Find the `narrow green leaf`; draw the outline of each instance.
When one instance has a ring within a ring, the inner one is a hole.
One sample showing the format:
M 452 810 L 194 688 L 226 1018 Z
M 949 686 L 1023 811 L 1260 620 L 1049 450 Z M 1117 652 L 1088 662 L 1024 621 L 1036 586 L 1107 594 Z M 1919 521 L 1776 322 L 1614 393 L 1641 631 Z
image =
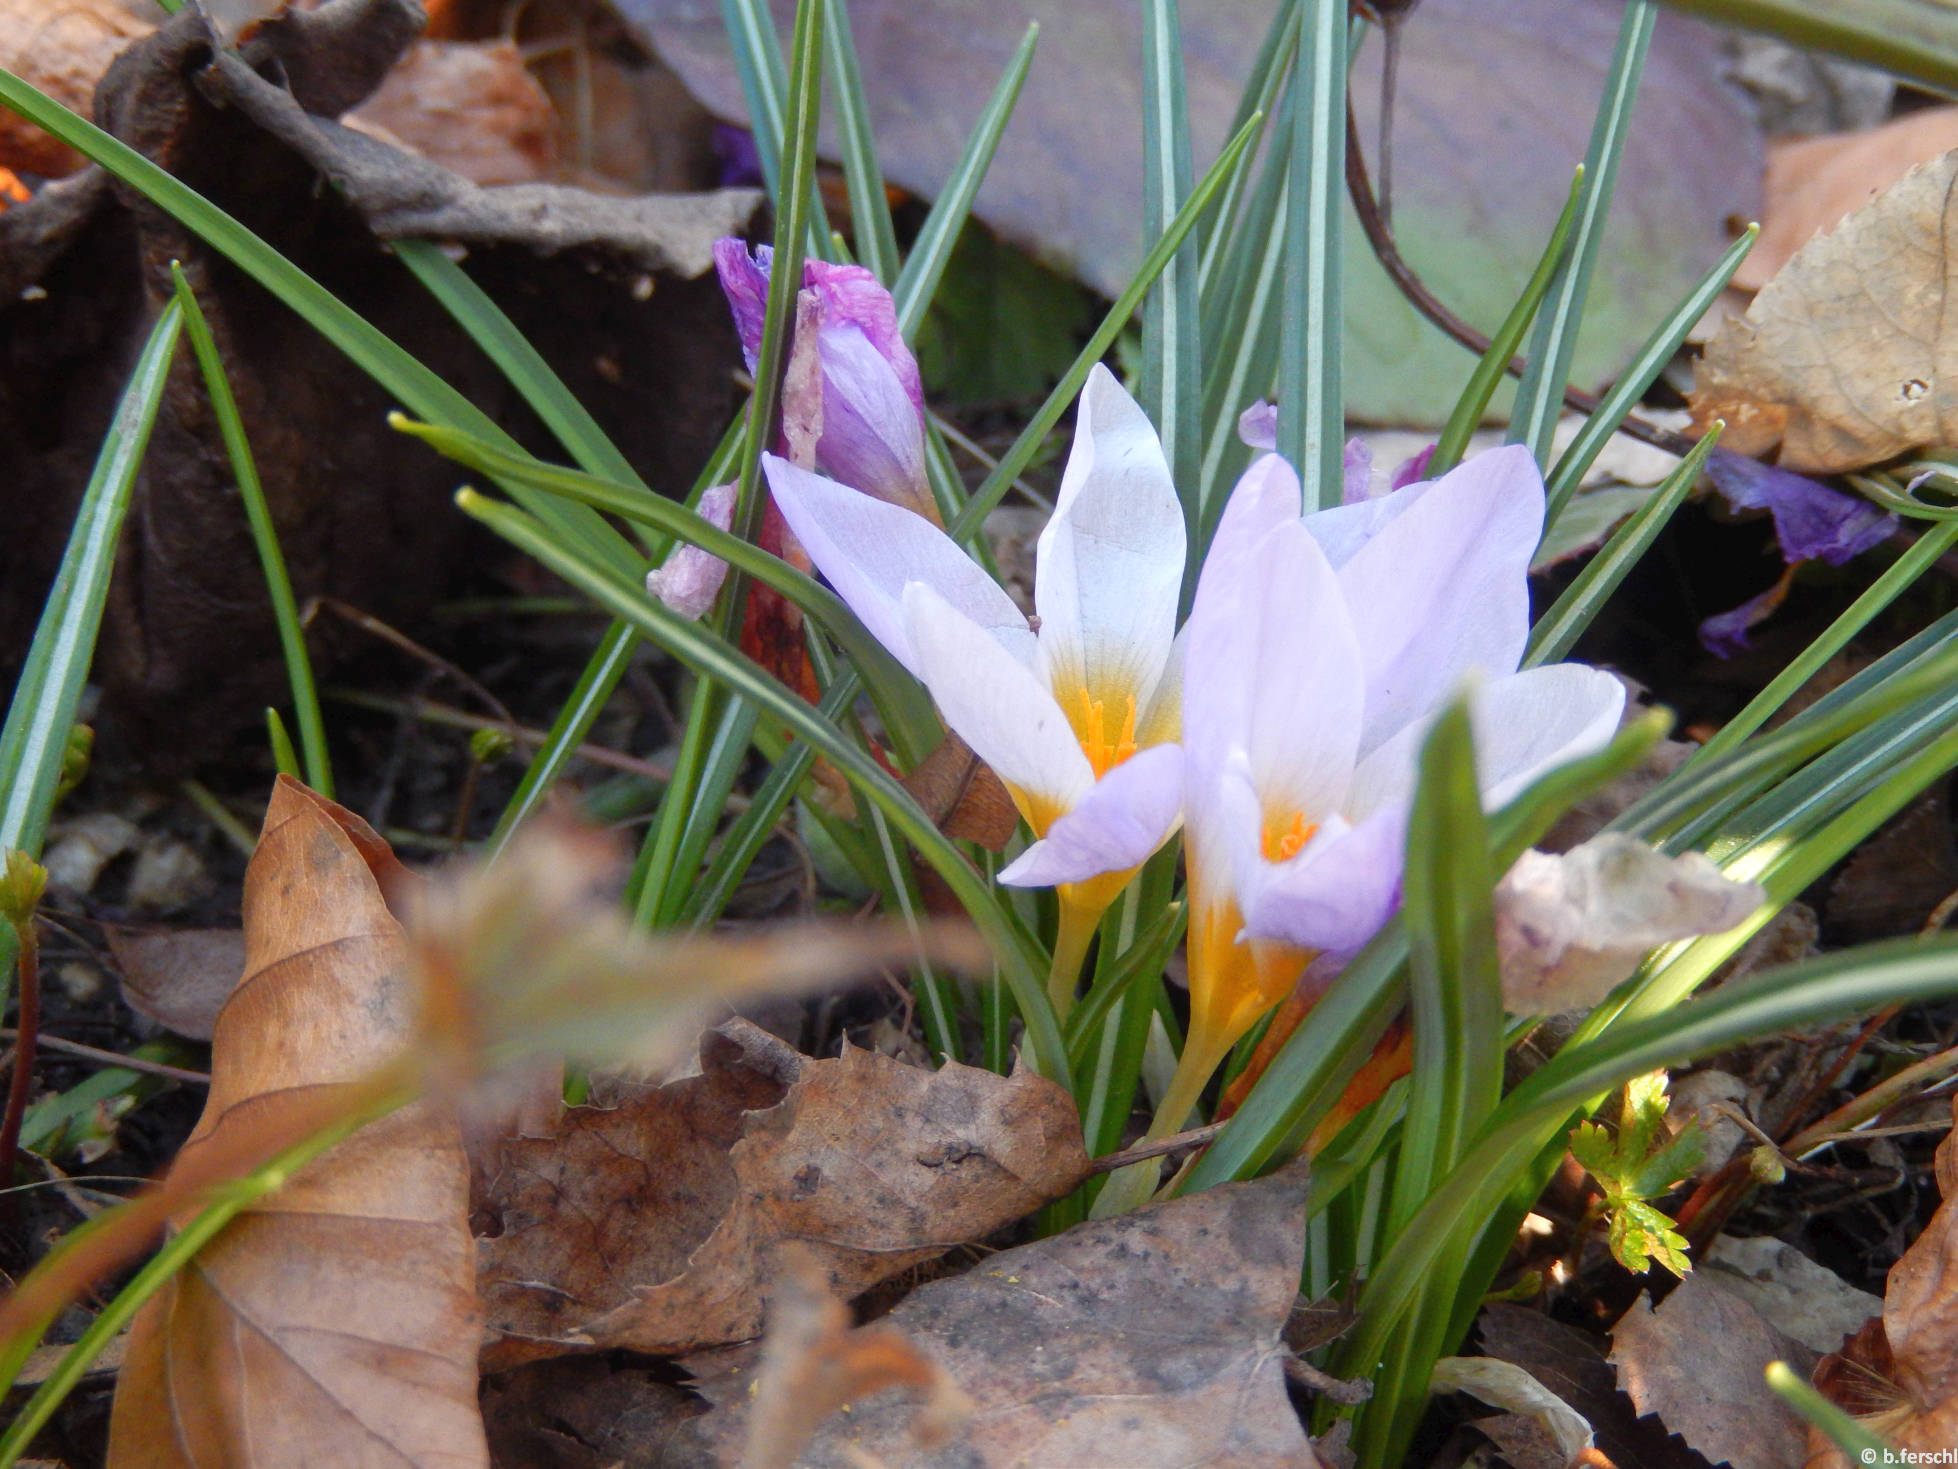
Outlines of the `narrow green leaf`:
M 1292 86 L 1296 101 L 1286 232 L 1286 273 L 1279 383 L 1279 450 L 1301 473 L 1307 511 L 1341 503 L 1344 426 L 1341 360 L 1343 345 L 1342 211 L 1345 195 L 1346 96 L 1348 64 L 1348 6 L 1341 0 L 1312 0 L 1304 13 L 1301 40 Z
M 1767 1366 L 1764 1376 L 1768 1387 L 1799 1413 L 1810 1426 L 1825 1435 L 1850 1462 L 1860 1464 L 1890 1464 L 1907 1462 L 1901 1454 L 1816 1390 L 1805 1375 L 1799 1374 L 1783 1361 L 1774 1361 Z
M 1559 417 L 1591 278 L 1600 247 L 1657 11 L 1651 0 L 1628 0 L 1611 68 L 1608 73 L 1584 165 L 1584 200 L 1569 254 L 1552 286 L 1533 338 L 1527 370 L 1518 387 L 1508 436 L 1509 442 L 1527 444 L 1540 465 L 1547 467 L 1552 436 Z
M 1516 302 L 1492 338 L 1442 430 L 1428 468 L 1428 477 L 1438 477 L 1458 464 L 1498 385 L 1502 382 L 1525 332 L 1533 321 L 1566 252 L 1583 198 L 1584 168 L 1580 165 L 1574 177 L 1571 191 L 1540 260 Z
M 1533 667 L 1563 659 L 1689 494 L 1719 435 L 1718 425 L 1705 435 L 1644 506 L 1619 528 L 1533 628 L 1522 667 Z
M 840 150 L 851 209 L 857 258 L 888 287 L 898 278 L 899 258 L 890 208 L 878 159 L 846 0 L 832 0 L 825 12 L 823 34 L 826 74 L 834 104 Z
M 1950 0 L 1665 0 L 1674 9 L 1703 16 L 1724 26 L 1754 30 L 1779 37 L 1802 49 L 1823 51 L 1890 72 L 1925 85 L 1934 92 L 1958 93 L 1958 38 L 1954 38 Z
M 304 768 L 287 730 L 276 708 L 268 706 L 265 711 L 268 739 L 274 759 L 275 767 L 280 773 L 302 781 L 306 779 Z M 320 792 L 331 799 L 330 792 Z
M 1157 428 L 1184 509 L 1187 528 L 1192 537 L 1197 529 L 1201 352 L 1198 305 L 1199 242 L 1190 237 L 1170 260 L 1145 306 L 1139 402 Z M 1177 0 L 1146 0 L 1143 11 L 1144 188 L 1143 239 L 1160 236 L 1189 194 L 1193 180 L 1180 16 Z M 1241 167 L 1230 178 L 1239 181 L 1244 171 Z

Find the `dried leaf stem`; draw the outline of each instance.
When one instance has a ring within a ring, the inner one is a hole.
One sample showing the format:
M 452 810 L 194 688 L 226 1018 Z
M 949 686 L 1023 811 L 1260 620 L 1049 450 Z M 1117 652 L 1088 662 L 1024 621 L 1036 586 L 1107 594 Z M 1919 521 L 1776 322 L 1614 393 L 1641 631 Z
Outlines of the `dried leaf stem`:
M 11 1183 L 22 1124 L 31 1087 L 40 1017 L 40 977 L 37 936 L 32 915 L 12 924 L 18 941 L 18 1014 L 17 1043 L 13 1056 L 4 1120 L 0 1120 L 0 1188 Z M 0 1207 L 11 1211 L 11 1199 Z

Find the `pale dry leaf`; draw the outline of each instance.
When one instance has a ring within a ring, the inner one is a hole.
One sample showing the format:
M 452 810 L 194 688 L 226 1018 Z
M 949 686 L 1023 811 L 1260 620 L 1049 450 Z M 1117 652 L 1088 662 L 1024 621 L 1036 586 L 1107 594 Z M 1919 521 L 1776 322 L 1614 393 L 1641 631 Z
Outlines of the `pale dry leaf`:
M 335 1147 L 238 1217 L 138 1313 L 115 1402 L 109 1454 L 112 1469 L 153 1469 L 190 1464 L 429 1466 L 458 1469 L 487 1462 L 476 1396 L 476 1350 L 482 1328 L 472 1286 L 465 1162 L 454 1117 L 436 1102 L 422 1102 L 388 1116 Z M 398 1058 L 412 1033 L 413 1007 L 402 970 L 406 944 L 382 891 L 404 875 L 383 842 L 351 814 L 281 776 L 244 887 L 246 975 L 217 1020 L 207 1108 L 174 1167 L 196 1169 L 200 1152 L 224 1147 L 280 1113 L 343 1091 L 353 1097 L 365 1078 Z
M 823 1420 L 856 1401 L 895 1386 L 920 1397 L 912 1421 L 912 1435 L 919 1449 L 936 1448 L 971 1413 L 972 1403 L 940 1366 L 920 1354 L 902 1332 L 882 1323 L 853 1328 L 849 1307 L 831 1292 L 823 1259 L 805 1246 L 790 1242 L 779 1251 L 781 1265 L 772 1293 L 741 1469 L 790 1469 Z
M 1697 1273 L 1715 1273 L 1727 1289 L 1749 1301 L 1767 1320 L 1818 1354 L 1839 1350 L 1845 1339 L 1882 1310 L 1881 1299 L 1850 1284 L 1791 1245 L 1769 1236 L 1747 1237 L 1722 1234 L 1700 1258 Z
M 1958 146 L 1958 106 L 1920 109 L 1871 129 L 1855 132 L 1781 140 L 1769 144 L 1765 165 L 1760 236 L 1734 276 L 1734 286 L 1751 291 L 1764 287 L 1802 245 L 1833 227 L 1914 168 Z
M 1492 1357 L 1445 1357 L 1435 1363 L 1428 1386 L 1431 1393 L 1463 1392 L 1485 1403 L 1532 1419 L 1549 1434 L 1566 1461 L 1574 1461 L 1594 1444 L 1595 1435 L 1584 1417 L 1520 1366 Z
M 1804 1440 L 1803 1419 L 1767 1387 L 1763 1373 L 1769 1362 L 1783 1359 L 1804 1372 L 1814 1358 L 1715 1276 L 1695 1269 L 1654 1310 L 1642 1295 L 1613 1329 L 1610 1359 L 1621 1385 L 1642 1414 L 1651 1414 L 1711 1463 L 1729 1462 L 1736 1469 L 1781 1469 L 1798 1462 Z
M 376 92 L 343 120 L 346 124 L 409 148 L 476 184 L 487 186 L 550 181 L 555 175 L 560 145 L 560 124 L 551 100 L 526 67 L 522 52 L 508 40 L 474 42 L 421 40 L 408 47 Z
M 1717 419 L 1726 422 L 1722 448 L 1751 457 L 1768 456 L 1778 445 L 1781 468 L 1827 474 L 1877 464 L 1922 447 L 1958 442 L 1958 337 L 1944 328 L 1950 279 L 1958 263 L 1946 250 L 1958 165 L 1958 150 L 1914 169 L 1869 204 L 1802 247 L 1756 297 L 1744 318 L 1727 320 L 1706 350 L 1691 401 L 1695 423 L 1703 429 Z
M 120 974 L 122 998 L 131 1008 L 173 1032 L 193 1039 L 210 1040 L 218 1014 L 239 980 L 244 968 L 244 937 L 239 929 L 139 929 L 110 926 L 104 931 Z
M 797 1462 L 809 1469 L 855 1469 L 857 1453 L 909 1469 L 1004 1469 L 1008 1466 L 1066 1465 L 1073 1469 L 1316 1469 L 1318 1462 L 1286 1394 L 1281 1332 L 1296 1293 L 1303 1252 L 1306 1174 L 1296 1166 L 1254 1182 L 1225 1185 L 998 1253 L 962 1275 L 921 1286 L 882 1319 L 949 1374 L 977 1405 L 954 1442 L 936 1451 L 921 1451 L 910 1441 L 910 1397 L 891 1391 L 862 1399 L 823 1426 Z M 753 1403 L 751 1362 L 725 1356 L 686 1363 L 718 1410 L 700 1423 L 730 1464 Z
M 821 1253 L 833 1287 L 848 1296 L 1022 1217 L 1076 1187 L 1088 1168 L 1074 1106 L 1062 1088 L 1023 1069 L 1010 1077 L 952 1064 L 934 1073 L 855 1049 L 834 1060 L 811 1060 L 745 1022 L 735 1021 L 702 1038 L 700 1074 L 659 1086 L 615 1108 L 571 1110 L 554 1140 L 506 1140 L 487 1168 L 494 1180 L 481 1212 L 494 1223 L 479 1247 L 481 1291 L 496 1338 L 485 1354 L 496 1365 L 598 1346 L 673 1353 L 757 1336 L 778 1240 L 797 1238 Z
M 1505 1009 L 1520 1016 L 1553 1014 L 1592 1007 L 1634 970 L 1645 955 L 1660 944 L 1695 935 L 1722 932 L 1743 920 L 1765 901 L 1759 885 L 1731 881 L 1704 855 L 1690 852 L 1671 857 L 1621 833 L 1606 832 L 1560 856 L 1529 850 L 1507 872 L 1494 892 L 1496 929 Z
M 0 64 L 55 100 L 87 117 L 91 112 L 94 87 L 109 64 L 128 43 L 153 31 L 162 12 L 111 0 L 0 0 Z M 51 178 L 67 176 L 81 168 L 86 160 L 76 151 L 9 110 L 0 110 L 0 167 Z

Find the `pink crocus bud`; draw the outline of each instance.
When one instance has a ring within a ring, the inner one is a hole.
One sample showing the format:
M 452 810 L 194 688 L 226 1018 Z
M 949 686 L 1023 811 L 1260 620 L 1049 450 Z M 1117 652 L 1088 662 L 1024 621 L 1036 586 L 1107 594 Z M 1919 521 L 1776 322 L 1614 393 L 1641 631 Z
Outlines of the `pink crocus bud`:
M 788 459 L 937 523 L 939 516 L 925 477 L 922 387 L 916 361 L 899 332 L 893 299 L 867 268 L 805 260 L 791 358 L 782 393 Z M 759 246 L 751 256 L 740 240 L 726 237 L 715 244 L 716 261 L 750 371 L 757 367 L 773 251 Z
M 711 609 L 728 569 L 727 562 L 698 547 L 683 543 L 674 547 L 663 564 L 646 575 L 647 590 L 671 611 L 693 622 Z M 730 529 L 738 486 L 731 483 L 704 491 L 697 510 L 701 517 L 722 530 Z

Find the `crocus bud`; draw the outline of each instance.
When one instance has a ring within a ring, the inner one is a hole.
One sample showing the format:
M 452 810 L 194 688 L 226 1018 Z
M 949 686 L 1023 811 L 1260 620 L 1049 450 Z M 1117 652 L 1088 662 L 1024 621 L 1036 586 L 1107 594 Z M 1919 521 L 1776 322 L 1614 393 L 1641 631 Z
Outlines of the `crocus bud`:
M 916 362 L 898 329 L 893 299 L 867 268 L 806 260 L 790 361 L 783 385 L 783 421 L 790 434 L 787 457 L 854 488 L 939 522 L 925 476 L 922 387 Z M 757 367 L 773 251 L 759 246 L 751 257 L 740 240 L 725 238 L 715 244 L 716 261 L 750 371 Z
M 685 543 L 675 546 L 662 565 L 647 574 L 647 590 L 672 612 L 691 621 L 697 620 L 711 609 L 727 571 L 727 563 L 698 547 Z M 698 505 L 698 514 L 718 528 L 726 531 L 731 525 L 737 490 L 733 483 L 705 490 Z

